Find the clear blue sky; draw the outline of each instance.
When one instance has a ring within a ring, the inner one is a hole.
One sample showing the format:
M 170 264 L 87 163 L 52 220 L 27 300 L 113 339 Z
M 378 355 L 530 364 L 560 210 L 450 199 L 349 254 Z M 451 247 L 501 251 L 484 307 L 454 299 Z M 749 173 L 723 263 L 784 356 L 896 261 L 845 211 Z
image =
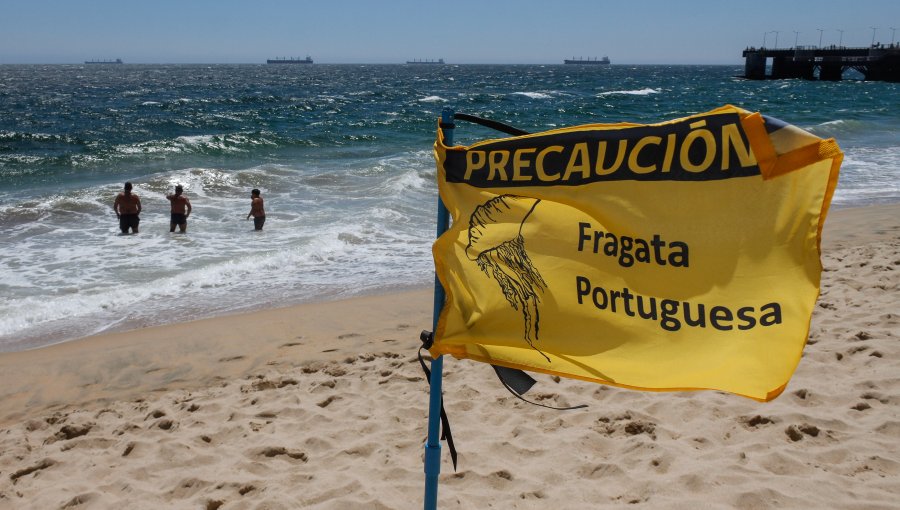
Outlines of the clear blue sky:
M 449 63 L 560 63 L 564 57 L 610 57 L 614 64 L 742 64 L 741 52 L 747 45 L 774 47 L 777 33 L 779 47 L 793 46 L 796 37 L 799 45 L 818 45 L 821 28 L 823 45 L 838 43 L 842 29 L 844 46 L 871 45 L 874 25 L 876 42 L 891 43 L 891 27 L 900 28 L 900 0 L 606 0 L 459 0 L 453 3 L 422 0 L 337 0 L 315 1 L 285 0 L 0 0 L 0 63 L 79 63 L 85 60 L 121 58 L 128 63 L 262 63 L 267 58 L 311 55 L 318 63 L 400 63 L 406 60 L 443 58 Z

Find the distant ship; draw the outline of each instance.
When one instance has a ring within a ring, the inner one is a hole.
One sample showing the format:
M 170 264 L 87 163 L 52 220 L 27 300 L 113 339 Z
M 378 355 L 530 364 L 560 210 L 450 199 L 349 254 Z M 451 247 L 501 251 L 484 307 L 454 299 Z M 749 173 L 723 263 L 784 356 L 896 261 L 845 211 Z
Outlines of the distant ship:
M 123 61 L 120 59 L 117 59 L 113 60 L 94 60 L 86 61 L 83 63 L 88 64 L 123 64 Z
M 590 59 L 591 58 L 585 59 L 581 58 L 575 59 L 573 56 L 573 59 L 565 59 L 564 64 L 591 65 L 608 65 L 612 62 L 610 60 L 606 55 L 601 59 L 596 59 L 598 58 Z
M 305 59 L 293 58 L 285 58 L 267 59 L 267 64 L 313 64 L 313 61 L 309 55 Z
M 422 64 L 441 65 L 445 64 L 444 60 L 441 58 L 437 60 L 418 60 L 414 59 L 413 61 L 407 61 L 406 64 Z

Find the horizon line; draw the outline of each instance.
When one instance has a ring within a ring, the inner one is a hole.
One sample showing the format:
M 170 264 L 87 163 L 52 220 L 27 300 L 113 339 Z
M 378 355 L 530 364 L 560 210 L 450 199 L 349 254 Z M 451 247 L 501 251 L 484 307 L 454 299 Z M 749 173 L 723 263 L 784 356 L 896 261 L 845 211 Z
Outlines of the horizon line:
M 264 61 L 240 62 L 162 62 L 141 61 L 129 62 L 124 60 L 121 64 L 114 62 L 100 62 L 88 64 L 84 61 L 72 62 L 6 62 L 0 61 L 0 65 L 271 65 Z M 560 62 L 446 62 L 442 64 L 434 63 L 434 67 L 461 65 L 571 65 Z M 710 65 L 733 66 L 743 65 L 743 63 L 678 63 L 668 62 L 644 63 L 612 62 L 612 63 L 596 67 L 618 66 L 653 65 Z M 405 66 L 418 64 L 418 62 L 411 64 L 405 61 L 391 61 L 389 62 L 315 62 L 306 65 L 399 65 Z

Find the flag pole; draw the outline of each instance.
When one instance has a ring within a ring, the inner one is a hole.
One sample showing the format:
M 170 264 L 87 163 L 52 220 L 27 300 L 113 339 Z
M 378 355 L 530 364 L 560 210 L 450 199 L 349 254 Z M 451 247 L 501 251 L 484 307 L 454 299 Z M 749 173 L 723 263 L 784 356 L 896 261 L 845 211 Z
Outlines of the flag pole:
M 438 479 L 440 472 L 441 447 L 440 442 L 440 416 L 442 400 L 442 375 L 443 355 L 436 357 L 431 364 L 428 428 L 428 434 L 425 449 L 425 456 L 424 469 L 426 477 L 425 484 L 424 510 L 433 510 L 437 509 L 437 501 Z M 444 108 L 441 115 L 441 128 L 444 134 L 445 145 L 454 146 L 453 138 L 454 126 L 454 109 Z M 445 295 L 444 288 L 435 274 L 433 322 L 432 333 L 436 333 L 439 316 L 445 301 Z M 436 236 L 442 235 L 449 228 L 449 212 L 439 195 L 438 198 Z

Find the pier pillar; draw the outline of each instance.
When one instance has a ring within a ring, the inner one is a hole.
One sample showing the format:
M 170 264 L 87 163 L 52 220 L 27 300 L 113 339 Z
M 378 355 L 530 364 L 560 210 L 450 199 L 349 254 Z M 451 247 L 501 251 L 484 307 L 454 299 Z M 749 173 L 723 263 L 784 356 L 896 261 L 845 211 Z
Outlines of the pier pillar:
M 840 62 L 832 63 L 825 61 L 820 66 L 820 70 L 819 79 L 826 81 L 841 81 L 843 68 Z
M 810 58 L 798 58 L 787 56 L 778 56 L 773 58 L 773 65 L 771 78 L 776 79 L 794 79 L 798 78 L 811 80 L 814 79 L 814 61 Z
M 785 70 L 786 78 L 796 78 L 810 80 L 815 79 L 814 72 L 815 64 L 811 61 L 803 60 L 799 61 L 795 59 Z
M 773 62 L 771 78 L 777 79 L 792 78 L 790 68 L 791 63 L 789 57 L 782 56 L 773 57 Z
M 900 54 L 883 55 L 877 61 L 868 63 L 865 74 L 866 81 L 877 81 L 900 82 Z
M 759 53 L 747 54 L 745 61 L 745 78 L 750 79 L 756 79 L 760 80 L 765 79 L 766 57 Z

